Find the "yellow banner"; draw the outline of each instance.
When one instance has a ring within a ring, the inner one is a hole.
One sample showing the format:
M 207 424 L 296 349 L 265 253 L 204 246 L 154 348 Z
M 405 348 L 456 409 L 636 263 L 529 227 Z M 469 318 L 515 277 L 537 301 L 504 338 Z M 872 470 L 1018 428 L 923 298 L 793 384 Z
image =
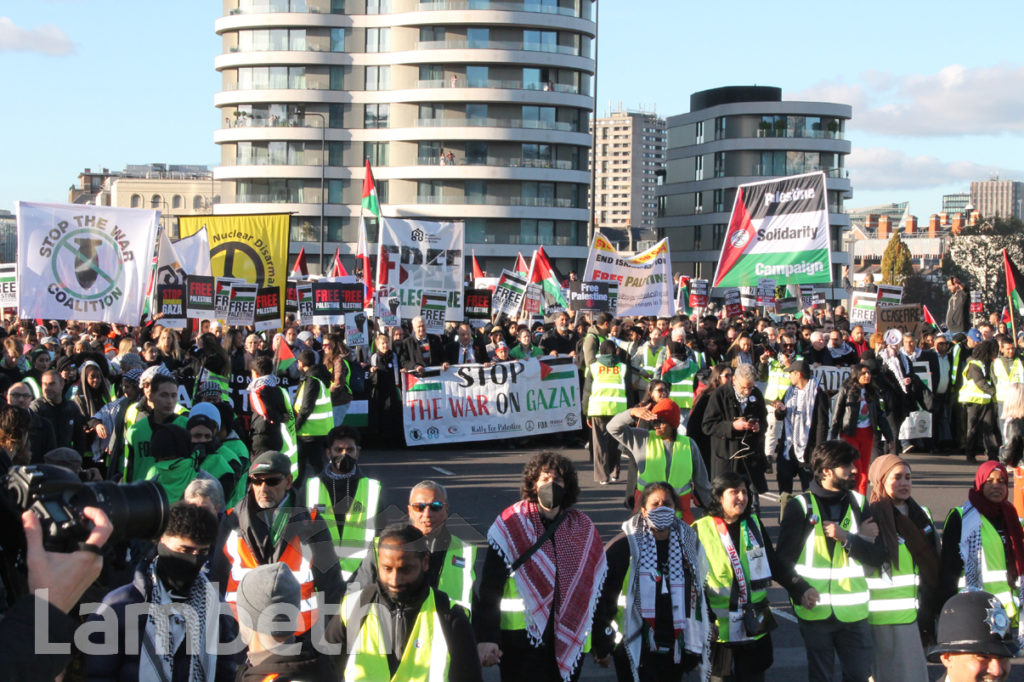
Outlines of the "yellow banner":
M 289 214 L 264 214 L 260 215 L 191 216 L 179 216 L 180 237 L 185 238 L 206 226 L 209 238 L 212 272 L 215 277 L 235 277 L 264 286 L 276 285 L 284 289 L 288 273 Z

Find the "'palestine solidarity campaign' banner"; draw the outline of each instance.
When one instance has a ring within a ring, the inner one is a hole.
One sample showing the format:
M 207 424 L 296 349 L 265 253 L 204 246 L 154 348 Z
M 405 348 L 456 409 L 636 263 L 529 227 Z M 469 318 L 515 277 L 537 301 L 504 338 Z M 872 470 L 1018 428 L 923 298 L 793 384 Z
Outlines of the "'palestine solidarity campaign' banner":
M 618 317 L 639 316 L 671 317 L 674 313 L 674 300 L 672 288 L 671 265 L 668 238 L 664 239 L 645 251 L 631 256 L 620 254 L 604 236 L 597 232 L 591 246 L 583 280 L 587 282 L 618 282 L 617 308 L 614 312 Z
M 48 204 L 16 202 L 18 233 L 18 315 L 23 318 L 68 319 L 139 325 L 151 270 L 151 263 L 159 211 L 83 205 Z
M 479 364 L 453 365 L 446 370 L 431 367 L 419 375 L 403 374 L 403 420 L 407 445 L 417 445 L 498 439 L 574 430 L 580 427 L 580 401 L 577 368 L 570 356 L 546 356 L 515 361 L 496 363 L 488 367 Z
M 755 286 L 760 278 L 774 278 L 779 285 L 831 283 L 829 227 L 824 173 L 817 172 L 780 179 L 741 185 L 738 190 L 712 287 Z

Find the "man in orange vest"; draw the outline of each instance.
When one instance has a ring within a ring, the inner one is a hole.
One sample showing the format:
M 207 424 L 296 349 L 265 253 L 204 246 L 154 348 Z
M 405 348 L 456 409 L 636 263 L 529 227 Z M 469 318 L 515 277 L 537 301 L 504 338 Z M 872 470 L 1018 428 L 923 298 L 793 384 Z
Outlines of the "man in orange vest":
M 258 566 L 279 562 L 285 563 L 295 576 L 301 591 L 300 620 L 296 635 L 303 635 L 308 632 L 323 605 L 340 603 L 344 585 L 328 529 L 323 520 L 300 504 L 295 498 L 289 458 L 277 450 L 261 453 L 252 463 L 249 470 L 250 486 L 244 498 L 227 516 L 229 531 L 223 548 L 217 555 L 211 570 L 212 577 L 220 582 L 227 603 L 236 610 L 238 586 L 244 576 Z

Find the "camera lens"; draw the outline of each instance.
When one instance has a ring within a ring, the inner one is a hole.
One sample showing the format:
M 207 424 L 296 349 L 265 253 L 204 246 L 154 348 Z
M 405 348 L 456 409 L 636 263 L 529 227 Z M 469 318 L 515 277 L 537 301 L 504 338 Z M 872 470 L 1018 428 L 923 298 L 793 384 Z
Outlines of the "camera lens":
M 131 538 L 154 538 L 161 535 L 167 523 L 169 508 L 168 498 L 163 488 L 153 481 L 143 481 L 129 484 L 118 484 L 111 482 L 101 482 L 85 484 L 71 496 L 68 503 L 80 512 L 84 507 L 91 506 L 99 507 L 107 514 L 113 528 L 111 542 Z

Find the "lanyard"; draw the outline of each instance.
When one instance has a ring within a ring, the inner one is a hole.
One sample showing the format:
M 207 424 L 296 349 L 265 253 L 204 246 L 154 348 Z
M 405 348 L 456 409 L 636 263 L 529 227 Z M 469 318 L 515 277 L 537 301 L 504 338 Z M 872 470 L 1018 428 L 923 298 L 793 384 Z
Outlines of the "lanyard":
M 747 582 L 739 555 L 732 541 L 725 523 L 721 518 L 715 516 L 715 524 L 725 550 L 728 556 L 733 569 L 734 576 L 738 585 L 739 593 L 739 602 L 742 604 L 749 601 Z M 740 531 L 742 536 L 746 536 L 746 523 L 741 521 Z

